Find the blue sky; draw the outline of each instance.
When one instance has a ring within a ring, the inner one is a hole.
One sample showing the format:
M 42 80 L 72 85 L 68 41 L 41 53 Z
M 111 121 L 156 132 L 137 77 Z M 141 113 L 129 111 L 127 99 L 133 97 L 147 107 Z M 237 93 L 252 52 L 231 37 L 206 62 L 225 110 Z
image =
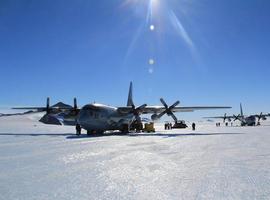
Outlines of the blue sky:
M 77 96 L 80 106 L 93 101 L 119 106 L 126 104 L 128 85 L 131 80 L 134 84 L 134 100 L 136 104 L 146 103 L 150 105 L 160 104 L 159 98 L 164 97 L 170 104 L 179 99 L 183 106 L 202 105 L 228 105 L 234 108 L 227 113 L 239 113 L 239 102 L 243 103 L 246 113 L 265 111 L 270 112 L 269 76 L 270 72 L 270 2 L 266 0 L 166 0 L 97 0 L 80 0 L 76 1 L 66 0 L 45 1 L 22 0 L 2 0 L 0 4 L 0 89 L 1 93 L 0 106 L 29 105 L 43 105 L 47 96 L 51 97 L 54 102 L 61 100 L 72 104 L 72 97 Z M 224 113 L 224 111 L 197 112 L 190 116 L 212 115 Z M 155 64 L 149 64 L 149 59 L 153 59 Z M 154 25 L 154 31 L 149 29 L 150 25 Z

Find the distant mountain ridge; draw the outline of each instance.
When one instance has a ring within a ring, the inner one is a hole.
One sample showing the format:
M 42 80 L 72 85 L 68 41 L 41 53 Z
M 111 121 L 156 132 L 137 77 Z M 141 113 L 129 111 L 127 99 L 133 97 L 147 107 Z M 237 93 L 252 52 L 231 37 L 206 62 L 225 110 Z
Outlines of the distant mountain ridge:
M 72 106 L 64 103 L 63 102 L 59 102 L 54 105 L 50 107 L 53 107 L 66 108 L 72 108 Z

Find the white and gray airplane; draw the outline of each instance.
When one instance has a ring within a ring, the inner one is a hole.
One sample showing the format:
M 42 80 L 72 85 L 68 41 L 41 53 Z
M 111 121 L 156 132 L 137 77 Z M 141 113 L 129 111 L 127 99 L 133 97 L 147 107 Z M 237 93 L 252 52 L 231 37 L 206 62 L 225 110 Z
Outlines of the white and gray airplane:
M 169 107 L 162 98 L 160 100 L 163 106 L 147 106 L 147 104 L 144 104 L 136 108 L 133 102 L 132 92 L 133 94 L 132 81 L 130 84 L 128 98 L 127 102 L 127 106 L 121 107 L 114 107 L 97 103 L 88 104 L 79 109 L 74 102 L 74 108 L 72 107 L 70 108 L 58 106 L 57 109 L 61 110 L 65 110 L 65 112 L 60 112 L 52 115 L 60 121 L 62 125 L 78 125 L 82 128 L 86 130 L 88 134 L 95 133 L 95 132 L 102 133 L 105 131 L 114 130 L 118 130 L 124 133 L 128 133 L 131 125 L 134 121 L 141 121 L 140 114 L 152 114 L 151 118 L 153 121 L 161 118 L 165 114 L 169 115 L 176 121 L 178 120 L 174 114 L 176 112 L 191 112 L 196 110 L 219 109 L 227 109 L 232 107 L 224 106 L 199 106 L 187 107 L 177 106 L 181 102 L 177 101 Z M 26 109 L 49 110 L 50 108 L 47 103 L 47 107 L 27 107 L 13 108 L 16 109 Z
M 228 116 L 225 112 L 224 116 L 208 117 L 205 118 L 219 119 L 223 119 L 223 121 L 224 123 L 227 119 L 230 123 L 232 120 L 235 121 L 237 120 L 241 122 L 241 126 L 251 126 L 260 125 L 260 120 L 267 120 L 267 117 L 270 117 L 270 114 L 263 114 L 262 112 L 259 114 L 252 115 L 246 116 L 243 114 L 243 110 L 241 102 L 240 105 L 240 114 L 236 115 Z M 257 119 L 259 120 L 256 120 Z

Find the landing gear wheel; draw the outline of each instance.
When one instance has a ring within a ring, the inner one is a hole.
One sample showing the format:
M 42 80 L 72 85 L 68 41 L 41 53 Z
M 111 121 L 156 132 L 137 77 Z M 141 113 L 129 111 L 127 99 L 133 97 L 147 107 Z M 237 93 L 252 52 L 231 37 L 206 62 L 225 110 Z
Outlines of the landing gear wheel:
M 105 131 L 101 130 L 102 131 L 97 131 L 98 136 L 99 135 L 103 135 Z
M 121 133 L 124 134 L 128 134 L 129 132 L 129 125 L 128 124 L 124 124 L 121 130 Z
M 129 132 L 122 130 L 121 129 L 121 134 L 124 135 L 130 134 L 129 133 Z

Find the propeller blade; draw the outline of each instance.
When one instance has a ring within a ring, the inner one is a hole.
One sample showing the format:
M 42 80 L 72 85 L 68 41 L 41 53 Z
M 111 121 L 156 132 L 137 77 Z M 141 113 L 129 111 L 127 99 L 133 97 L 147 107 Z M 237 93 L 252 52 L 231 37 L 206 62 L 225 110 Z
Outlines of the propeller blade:
M 138 115 L 135 117 L 137 122 L 140 123 L 141 123 L 141 117 Z
M 148 104 L 144 104 L 142 105 L 137 108 L 135 109 L 139 111 L 140 111 L 144 109 L 147 105 Z
M 174 119 L 175 122 L 179 121 L 178 120 L 176 116 L 172 113 L 170 116 Z
M 46 113 L 49 114 L 50 112 L 50 99 L 51 98 L 47 97 L 46 108 Z
M 224 114 L 223 123 L 225 123 L 226 117 L 226 113 Z
M 158 119 L 160 119 L 165 113 L 166 115 L 166 111 L 164 111 L 162 112 L 155 117 Z
M 138 116 L 147 105 L 148 104 L 144 104 L 136 108 L 133 104 L 132 106 L 132 113 L 136 116 Z
M 258 123 L 261 119 L 263 114 L 262 111 L 258 117 Z
M 78 108 L 77 104 L 77 100 L 78 99 L 74 98 L 74 107 L 73 105 L 74 110 L 77 110 Z
M 170 110 L 177 106 L 180 102 L 181 101 L 176 101 L 174 104 L 169 107 Z
M 163 98 L 160 98 L 161 103 L 162 103 L 167 110 L 168 106 L 164 100 Z

